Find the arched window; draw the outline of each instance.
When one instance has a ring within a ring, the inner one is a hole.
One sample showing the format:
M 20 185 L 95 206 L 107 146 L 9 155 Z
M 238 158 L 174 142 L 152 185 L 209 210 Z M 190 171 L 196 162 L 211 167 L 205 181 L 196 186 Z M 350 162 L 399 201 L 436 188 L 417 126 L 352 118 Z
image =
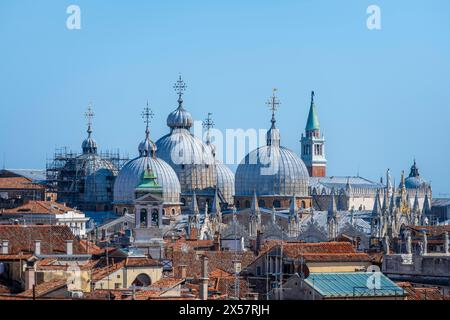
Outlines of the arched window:
M 259 200 L 258 203 L 259 207 L 264 207 L 262 208 L 266 207 L 265 202 L 264 200 Z
M 240 207 L 240 201 L 236 201 L 236 208 L 239 209 Z
M 273 202 L 273 206 L 276 208 L 280 208 L 281 206 L 281 204 L 279 200 L 274 200 Z
M 301 207 L 302 209 L 306 208 L 306 204 L 305 201 L 302 200 L 301 203 Z
M 146 227 L 147 225 L 147 210 L 145 209 L 141 209 L 140 212 L 140 223 L 141 227 Z
M 146 274 L 144 273 L 142 273 L 138 275 L 132 283 L 133 286 L 140 287 L 146 287 L 150 285 L 151 285 L 152 282 L 150 277 Z
M 186 204 L 186 199 L 185 198 L 181 198 L 181 200 L 180 200 L 182 204 L 182 206 L 185 206 Z
M 152 221 L 152 225 L 154 226 L 158 226 L 159 220 L 159 214 L 158 209 L 153 209 L 152 212 L 151 217 Z
M 127 214 L 128 213 L 128 209 L 127 208 L 123 208 L 123 215 Z
M 248 200 L 245 201 L 245 206 L 246 208 L 250 208 L 250 201 Z
M 176 212 L 174 208 L 173 207 L 171 211 L 173 216 L 174 214 L 175 216 Z

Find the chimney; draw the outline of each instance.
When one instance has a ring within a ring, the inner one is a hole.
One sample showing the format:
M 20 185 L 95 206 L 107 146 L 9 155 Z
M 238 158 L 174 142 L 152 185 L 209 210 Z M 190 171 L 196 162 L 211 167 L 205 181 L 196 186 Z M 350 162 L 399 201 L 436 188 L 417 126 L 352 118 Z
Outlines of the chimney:
M 72 255 L 73 253 L 73 240 L 66 240 L 66 254 L 68 255 Z
M 187 265 L 179 265 L 178 268 L 178 274 L 179 278 L 184 279 L 186 278 L 187 272 Z
M 7 240 L 2 240 L 1 245 L 2 243 L 1 248 L 1 254 L 7 255 L 8 253 L 9 255 L 9 241 Z
M 35 272 L 34 265 L 27 265 L 26 269 L 25 270 L 25 290 L 29 290 L 34 288 L 32 287 L 36 284 L 35 279 Z
M 208 298 L 208 285 L 209 281 L 208 274 L 208 258 L 204 255 L 202 258 L 201 278 L 200 279 L 201 283 L 200 284 L 200 299 L 203 300 L 207 300 Z
M 35 247 L 34 254 L 37 256 L 41 255 L 41 242 L 42 241 L 38 240 L 33 241 L 35 242 Z

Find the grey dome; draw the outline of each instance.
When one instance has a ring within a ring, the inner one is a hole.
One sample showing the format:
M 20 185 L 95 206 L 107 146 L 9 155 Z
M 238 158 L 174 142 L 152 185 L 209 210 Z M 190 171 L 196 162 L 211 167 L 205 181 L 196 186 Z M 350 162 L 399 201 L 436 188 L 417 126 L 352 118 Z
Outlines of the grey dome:
M 96 154 L 97 152 L 97 144 L 95 140 L 89 135 L 89 137 L 82 142 L 82 149 L 83 153 L 87 153 Z
M 407 189 L 411 189 L 428 188 L 428 184 L 425 180 L 420 177 L 419 169 L 418 168 L 415 159 L 414 162 L 411 168 L 409 176 L 405 179 L 405 186 Z
M 291 196 L 294 194 L 297 196 L 308 196 L 309 175 L 306 167 L 302 160 L 293 152 L 286 148 L 275 145 L 263 146 L 249 153 L 242 161 L 237 168 L 235 178 L 235 190 L 236 196 L 252 196 L 255 190 L 258 196 L 270 196 L 274 195 L 279 196 Z
M 141 156 L 127 162 L 117 176 L 114 186 L 114 202 L 131 204 L 135 198 L 135 189 L 140 183 L 144 172 L 148 164 L 156 176 L 158 184 L 161 185 L 163 192 L 163 201 L 170 203 L 179 203 L 180 184 L 174 170 L 164 161 L 157 158 L 146 156 Z
M 217 188 L 219 189 L 227 202 L 227 203 L 231 204 L 233 203 L 233 199 L 235 188 L 235 178 L 234 174 L 229 167 L 223 164 L 218 161 L 216 161 Z
M 409 177 L 405 179 L 405 187 L 408 189 L 417 189 L 427 187 L 428 185 L 425 180 L 424 180 L 420 177 Z
M 147 136 L 144 141 L 142 141 L 139 145 L 138 150 L 141 157 L 152 156 L 155 154 L 156 150 L 156 146 L 153 141 L 151 141 L 147 134 Z
M 167 126 L 168 126 L 173 129 L 178 128 L 184 128 L 189 129 L 193 124 L 193 120 L 191 114 L 180 105 L 177 109 L 170 113 L 167 118 Z
M 175 128 L 168 134 L 160 138 L 156 143 L 157 148 L 156 152 L 156 156 L 166 162 L 175 170 L 180 182 L 182 191 L 186 191 L 196 189 L 202 189 L 215 186 L 215 174 L 214 165 L 215 161 L 211 152 L 211 148 L 205 144 L 186 129 L 184 128 Z
M 83 153 L 83 154 L 68 161 L 65 165 L 61 172 L 61 180 L 70 179 L 76 171 L 79 177 L 85 177 L 84 192 L 80 193 L 80 197 L 87 202 L 100 202 L 111 201 L 112 194 L 111 191 L 114 178 L 117 174 L 117 170 L 111 162 L 93 153 Z

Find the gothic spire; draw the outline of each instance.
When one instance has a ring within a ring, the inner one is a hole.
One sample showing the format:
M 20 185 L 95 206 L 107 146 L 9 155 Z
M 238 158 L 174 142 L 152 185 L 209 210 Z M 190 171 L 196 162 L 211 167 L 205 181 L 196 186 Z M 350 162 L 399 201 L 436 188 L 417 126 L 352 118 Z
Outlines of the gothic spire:
M 213 201 L 211 209 L 211 211 L 215 216 L 219 216 L 221 213 L 220 200 L 218 195 L 218 191 L 217 187 L 216 187 Z
M 333 217 L 335 216 L 337 211 L 335 197 L 335 193 L 334 188 L 333 188 L 330 195 L 330 199 L 328 209 L 328 218 Z
M 429 214 L 431 211 L 430 201 L 429 200 L 428 193 L 425 194 L 425 198 L 424 200 L 422 213 L 425 215 Z
M 418 195 L 417 191 L 416 191 L 414 199 L 413 207 L 412 211 L 415 213 L 419 213 L 420 210 L 419 205 Z
M 374 205 L 372 212 L 372 216 L 380 216 L 381 203 L 380 202 L 380 195 L 378 190 L 376 196 L 375 200 Z
M 293 197 L 292 195 L 290 206 L 289 213 L 290 216 L 296 216 L 298 212 L 298 206 L 297 208 L 296 198 L 294 194 L 293 193 Z
M 200 214 L 199 213 L 199 210 L 197 202 L 197 200 L 196 196 L 195 191 L 193 191 L 191 205 L 191 212 L 196 215 Z
M 254 192 L 251 204 L 251 208 L 252 214 L 255 214 L 259 212 L 260 210 L 257 197 L 256 192 L 255 190 Z

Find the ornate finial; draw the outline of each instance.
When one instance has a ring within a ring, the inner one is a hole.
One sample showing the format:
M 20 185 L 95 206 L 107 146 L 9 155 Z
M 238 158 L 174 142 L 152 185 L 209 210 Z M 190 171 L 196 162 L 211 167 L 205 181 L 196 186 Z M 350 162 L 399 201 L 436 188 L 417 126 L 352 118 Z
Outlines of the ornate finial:
M 87 111 L 85 112 L 85 116 L 87 120 L 87 125 L 88 127 L 87 132 L 89 136 L 89 138 L 92 132 L 92 120 L 94 116 L 94 114 L 92 108 L 92 102 L 89 102 Z
M 185 83 L 182 79 L 181 75 L 180 73 L 179 78 L 173 87 L 175 91 L 178 95 L 179 96 L 178 100 L 179 106 L 181 109 L 183 100 L 182 101 L 182 96 L 187 87 Z
M 144 120 L 145 125 L 146 124 L 146 136 L 148 139 L 149 133 L 149 125 L 154 115 L 154 114 L 152 111 L 149 107 L 149 105 L 148 100 L 146 106 L 141 114 L 141 115 Z
M 206 138 L 206 143 L 209 144 L 210 144 L 210 129 L 215 125 L 211 117 L 212 113 L 208 113 L 207 118 L 202 122 L 203 128 L 204 128 L 208 131 L 205 132 L 207 133 Z
M 271 118 L 272 125 L 272 129 L 273 127 L 274 129 L 276 120 L 275 119 L 275 113 L 277 110 L 280 104 L 280 102 L 276 95 L 277 90 L 278 89 L 274 88 L 272 97 L 267 100 L 266 105 L 268 105 L 270 110 L 272 111 L 272 120 Z

